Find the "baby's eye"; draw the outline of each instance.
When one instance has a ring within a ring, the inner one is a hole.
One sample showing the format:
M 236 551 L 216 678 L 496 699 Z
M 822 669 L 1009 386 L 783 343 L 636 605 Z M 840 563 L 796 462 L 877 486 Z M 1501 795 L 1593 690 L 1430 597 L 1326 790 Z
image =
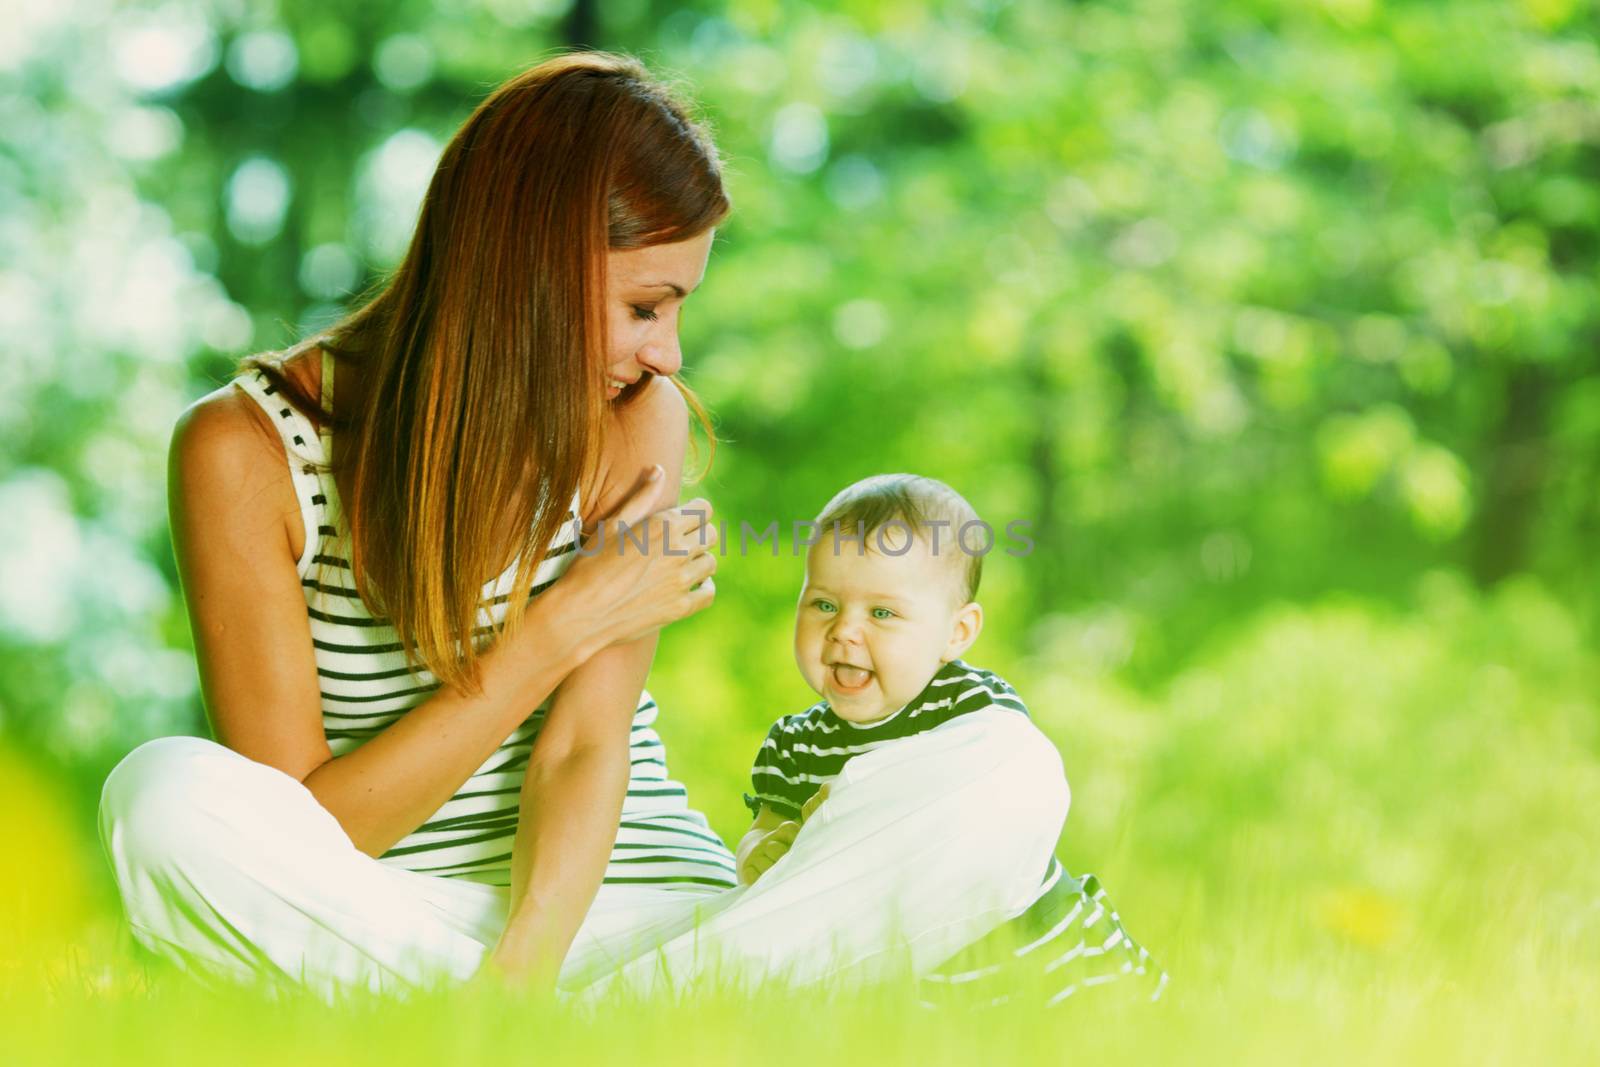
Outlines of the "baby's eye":
M 890 609 L 880 607 L 872 608 L 872 614 L 875 619 L 886 619 L 894 617 L 895 613 Z
M 649 307 L 640 305 L 632 305 L 632 309 L 635 318 L 647 321 L 655 321 L 658 317 L 653 307 Z
M 812 605 L 824 613 L 830 613 L 835 610 L 834 606 L 831 602 L 821 599 L 812 600 Z

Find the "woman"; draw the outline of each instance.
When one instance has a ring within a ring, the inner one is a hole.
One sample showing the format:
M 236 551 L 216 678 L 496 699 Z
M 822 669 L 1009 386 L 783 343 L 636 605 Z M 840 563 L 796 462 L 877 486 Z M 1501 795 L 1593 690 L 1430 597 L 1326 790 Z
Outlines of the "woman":
M 138 940 L 201 974 L 285 976 L 315 989 L 396 988 L 487 973 L 538 986 L 585 984 L 656 946 L 683 982 L 722 962 L 809 982 L 847 966 L 866 976 L 903 960 L 924 971 L 1030 903 L 1066 810 L 1058 757 L 1027 739 L 954 733 L 832 793 L 837 816 L 807 831 L 831 857 L 827 872 L 794 860 L 750 890 L 736 889 L 731 855 L 669 776 L 644 683 L 660 627 L 705 608 L 714 597 L 715 537 L 705 500 L 677 507 L 693 397 L 679 381 L 678 310 L 703 277 L 714 228 L 729 211 L 713 146 L 684 110 L 631 59 L 583 53 L 553 59 L 505 83 L 468 119 L 441 156 L 406 259 L 380 294 L 324 337 L 264 360 L 187 411 L 173 435 L 170 477 L 172 531 L 214 741 L 166 737 L 139 747 L 113 771 L 102 794 L 101 833 Z M 579 521 L 599 548 L 576 552 Z

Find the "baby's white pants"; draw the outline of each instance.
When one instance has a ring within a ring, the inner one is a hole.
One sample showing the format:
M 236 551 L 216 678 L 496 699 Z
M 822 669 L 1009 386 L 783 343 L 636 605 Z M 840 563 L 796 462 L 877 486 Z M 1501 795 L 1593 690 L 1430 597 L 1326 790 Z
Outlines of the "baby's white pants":
M 1070 797 L 1058 753 L 1032 723 L 1014 710 L 984 709 L 850 760 L 790 849 L 754 886 L 727 890 L 698 886 L 602 885 L 562 968 L 561 987 L 598 997 L 619 983 L 642 992 L 689 991 L 704 982 L 868 980 L 904 968 L 921 975 L 1034 901 L 1065 818 Z M 286 977 L 326 997 L 347 986 L 390 992 L 468 979 L 477 971 L 507 920 L 509 890 L 466 880 L 422 875 L 360 853 L 334 817 L 293 777 L 204 739 L 172 736 L 140 745 L 112 771 L 101 794 L 100 831 L 135 937 L 151 951 L 207 978 Z

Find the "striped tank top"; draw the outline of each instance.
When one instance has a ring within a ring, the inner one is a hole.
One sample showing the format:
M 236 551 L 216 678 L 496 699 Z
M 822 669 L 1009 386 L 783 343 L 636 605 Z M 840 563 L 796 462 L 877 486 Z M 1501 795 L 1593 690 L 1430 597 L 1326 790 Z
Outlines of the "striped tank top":
M 348 534 L 330 467 L 333 439 L 285 399 L 259 370 L 234 378 L 234 383 L 267 413 L 283 441 L 306 533 L 305 547 L 297 564 L 311 626 L 325 735 L 335 757 L 349 753 L 428 698 L 441 685 L 429 671 L 408 667 L 397 632 L 385 619 L 372 617 L 356 592 L 348 560 Z M 728 887 L 736 885 L 734 858 L 702 814 L 688 807 L 685 787 L 669 777 L 664 745 L 654 726 L 658 710 L 647 689 L 641 693 L 630 731 L 631 773 L 618 831 L 604 883 Z M 530 713 L 436 813 L 380 857 L 381 861 L 421 873 L 509 886 L 512 845 L 517 828 L 522 780 L 548 708 L 548 700 Z M 574 560 L 582 503 L 575 492 L 569 517 L 537 567 L 532 596 L 550 587 Z M 480 629 L 503 619 L 521 558 L 483 587 L 478 619 Z M 326 350 L 322 356 L 322 408 L 330 411 L 334 365 Z

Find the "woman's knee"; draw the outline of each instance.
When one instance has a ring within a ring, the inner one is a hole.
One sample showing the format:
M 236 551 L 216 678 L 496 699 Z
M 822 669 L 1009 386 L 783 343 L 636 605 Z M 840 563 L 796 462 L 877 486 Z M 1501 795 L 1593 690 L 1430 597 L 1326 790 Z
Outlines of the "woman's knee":
M 1060 755 L 1052 743 L 1030 720 L 1012 712 L 977 727 L 971 753 L 976 773 L 965 784 L 957 804 L 960 809 L 951 819 L 965 826 L 964 846 L 976 860 L 973 873 L 984 888 L 978 891 L 1009 911 L 1031 903 L 1045 874 L 1067 816 L 1071 798 Z
M 1048 738 L 1024 715 L 998 708 L 970 713 L 930 731 L 852 758 L 842 769 L 818 815 L 828 821 L 896 821 L 905 816 L 936 822 L 952 834 L 968 830 L 975 834 L 1034 842 L 1047 837 L 1052 845 L 1066 819 L 1070 796 L 1060 757 Z
M 940 900 L 955 914 L 998 913 L 1025 907 L 1037 893 L 1066 818 L 1070 796 L 1060 756 L 1051 742 L 1025 715 L 1004 709 L 985 709 L 848 760 L 813 819 L 822 823 L 815 829 L 808 825 L 794 844 L 798 853 L 810 833 L 811 851 L 828 856 L 848 847 L 865 846 L 865 863 L 897 866 L 902 884 L 893 892 Z
M 877 777 L 899 789 L 953 793 L 977 788 L 993 791 L 997 801 L 1055 812 L 1064 820 L 1069 797 L 1061 758 L 1050 740 L 1025 716 L 1007 709 L 993 708 L 970 713 L 930 731 L 850 759 L 833 790 Z
M 187 845 L 194 845 L 204 836 L 205 816 L 216 783 L 226 781 L 228 775 L 215 772 L 241 757 L 218 743 L 203 738 L 179 736 L 154 739 L 132 750 L 109 774 L 103 786 L 99 806 L 99 830 L 103 844 L 120 877 L 124 864 L 157 865 Z
M 1008 758 L 999 777 L 1001 787 L 1012 791 L 1016 805 L 1054 826 L 1057 833 L 1067 817 L 1071 797 L 1062 759 L 1054 744 L 1029 720 L 1016 716 L 1007 721 L 1004 729 L 994 731 L 995 741 L 1004 748 Z

